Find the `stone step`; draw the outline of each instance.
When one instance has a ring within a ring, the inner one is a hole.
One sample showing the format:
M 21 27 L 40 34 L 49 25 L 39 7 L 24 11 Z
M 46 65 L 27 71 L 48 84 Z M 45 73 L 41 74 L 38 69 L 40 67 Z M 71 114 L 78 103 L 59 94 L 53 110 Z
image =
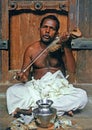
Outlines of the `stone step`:
M 6 98 L 6 94 L 4 93 L 0 93 L 0 98 Z

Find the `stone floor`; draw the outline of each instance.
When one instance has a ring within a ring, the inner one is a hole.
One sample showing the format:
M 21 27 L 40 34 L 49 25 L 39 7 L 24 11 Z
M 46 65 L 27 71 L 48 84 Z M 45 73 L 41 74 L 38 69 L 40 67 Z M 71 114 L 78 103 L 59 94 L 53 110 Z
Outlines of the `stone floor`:
M 65 114 L 64 118 L 65 118 L 69 119 L 68 118 L 77 122 L 78 125 L 82 127 L 83 130 L 92 130 L 92 85 L 81 85 L 80 87 L 86 90 L 87 91 L 89 100 L 87 106 L 81 111 L 77 113 L 72 117 L 66 116 Z M 7 87 L 8 86 L 2 86 L 2 89 L 1 89 L 0 90 L 0 130 L 6 130 L 6 129 L 9 125 L 12 120 L 14 120 L 14 118 L 8 115 L 6 104 L 6 99 L 5 94 Z M 1 87 L 0 85 L 0 89 Z M 75 130 L 74 128 L 73 130 Z

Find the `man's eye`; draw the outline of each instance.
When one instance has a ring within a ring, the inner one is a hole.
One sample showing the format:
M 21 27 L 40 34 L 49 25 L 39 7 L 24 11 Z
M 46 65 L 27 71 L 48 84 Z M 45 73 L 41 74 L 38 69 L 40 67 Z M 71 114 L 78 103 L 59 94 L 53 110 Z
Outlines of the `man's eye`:
M 52 27 L 50 29 L 55 31 L 57 29 Z
M 52 30 L 56 31 L 56 28 L 50 27 L 50 30 Z M 43 26 L 40 28 L 45 28 L 45 29 L 49 27 L 47 26 Z
M 40 28 L 47 28 L 47 26 L 43 26 Z

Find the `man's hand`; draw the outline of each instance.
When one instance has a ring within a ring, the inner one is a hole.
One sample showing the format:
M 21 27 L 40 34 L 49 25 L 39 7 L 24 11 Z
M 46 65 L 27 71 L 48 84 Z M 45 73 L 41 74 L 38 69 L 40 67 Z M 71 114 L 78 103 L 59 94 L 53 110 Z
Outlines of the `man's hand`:
M 17 72 L 16 75 L 16 79 L 24 83 L 28 81 L 28 79 L 24 72 Z
M 70 36 L 68 32 L 63 32 L 61 36 L 60 35 L 60 39 L 59 44 L 63 44 L 62 43 L 67 41 L 68 40 Z
M 68 34 L 70 33 L 64 32 L 60 38 L 61 48 L 64 49 L 62 48 L 67 48 L 71 49 L 71 45 L 72 37 Z
M 67 48 L 71 49 L 71 43 L 72 39 L 73 38 L 69 37 L 66 42 L 65 40 L 62 44 L 62 48 Z

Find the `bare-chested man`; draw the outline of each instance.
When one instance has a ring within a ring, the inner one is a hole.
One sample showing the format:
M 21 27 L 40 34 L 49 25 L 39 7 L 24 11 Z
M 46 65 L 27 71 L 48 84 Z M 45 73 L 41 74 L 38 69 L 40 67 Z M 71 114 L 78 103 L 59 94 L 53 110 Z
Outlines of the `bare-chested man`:
M 67 35 L 65 34 L 61 37 L 67 40 L 65 42 L 62 42 L 62 38 L 58 44 L 62 45 L 60 46 L 62 47 L 50 52 L 50 49 L 47 49 L 25 72 L 22 71 L 26 69 L 26 68 L 41 52 L 47 48 L 49 44 L 53 42 L 58 34 L 58 29 L 59 31 L 60 24 L 58 20 L 55 16 L 51 15 L 47 15 L 49 16 L 44 17 L 41 22 L 40 25 L 40 40 L 28 46 L 24 54 L 23 64 L 22 67 L 21 72 L 18 72 L 16 76 L 16 80 L 17 79 L 22 82 L 22 83 L 15 85 L 11 87 L 7 90 L 7 103 L 9 114 L 16 113 L 18 109 L 16 108 L 23 109 L 28 109 L 33 106 L 31 101 L 30 103 L 30 101 L 32 98 L 33 91 L 32 93 L 28 93 L 29 89 L 27 91 L 27 83 L 30 70 L 31 66 L 33 68 L 33 72 L 32 72 L 34 79 L 38 81 L 39 80 L 49 72 L 51 72 L 52 75 L 59 71 L 65 76 L 66 72 L 66 70 L 71 73 L 75 73 L 75 61 L 72 53 L 71 46 L 71 38 L 69 38 L 67 39 Z M 73 91 L 71 92 L 67 94 L 69 95 L 61 94 L 62 96 L 57 97 L 55 101 L 54 100 L 54 99 L 49 96 L 50 100 L 51 98 L 55 104 L 54 106 L 58 106 L 57 109 L 58 110 L 63 114 L 66 112 L 74 111 L 77 109 L 83 109 L 87 102 L 87 96 L 85 91 L 81 89 L 73 87 Z M 39 99 L 39 95 L 35 101 Z M 60 50 L 63 48 L 63 51 Z M 43 80 L 44 84 L 46 83 Z M 74 90 L 74 94 L 73 92 Z M 18 97 L 17 95 L 18 93 Z M 10 99 L 11 97 L 11 101 Z M 58 103 L 59 101 L 59 105 Z

